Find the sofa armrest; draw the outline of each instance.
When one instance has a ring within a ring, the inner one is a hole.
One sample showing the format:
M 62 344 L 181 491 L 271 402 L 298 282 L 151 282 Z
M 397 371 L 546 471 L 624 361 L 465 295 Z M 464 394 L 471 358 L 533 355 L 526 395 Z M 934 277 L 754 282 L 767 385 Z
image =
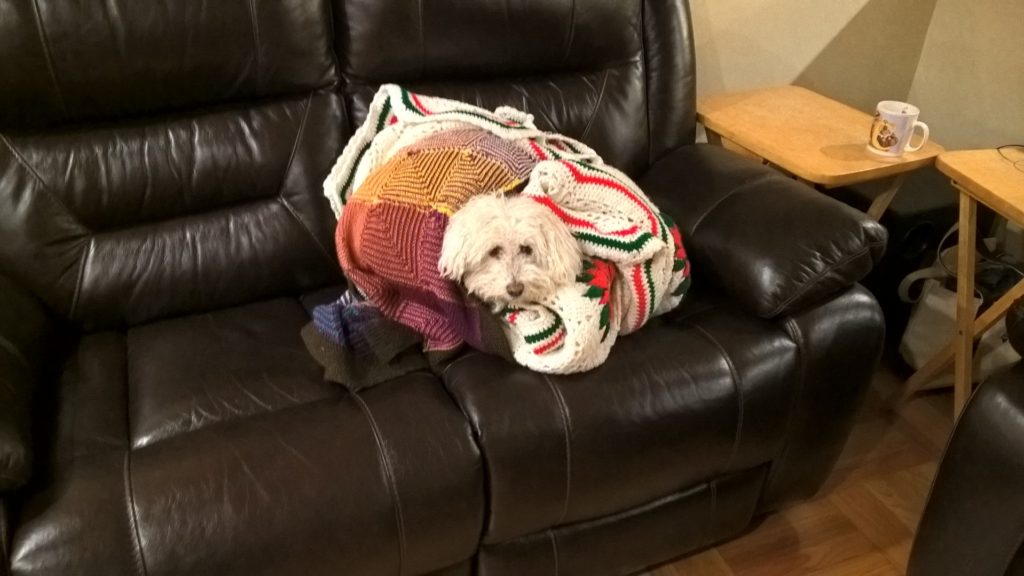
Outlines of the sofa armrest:
M 782 449 L 772 462 L 759 505 L 759 511 L 768 512 L 790 502 L 809 498 L 817 492 L 827 479 L 840 455 L 879 363 L 885 337 L 885 324 L 882 311 L 872 294 L 860 285 L 854 285 L 830 299 L 797 314 L 785 316 L 774 320 L 797 346 L 799 367 L 794 395 L 791 400 Z
M 0 493 L 16 488 L 26 483 L 30 475 L 32 462 L 30 421 L 32 393 L 36 383 L 43 377 L 46 355 L 54 342 L 54 325 L 47 311 L 38 300 L 0 274 Z
M 664 212 L 677 221 L 693 266 L 694 282 L 708 281 L 727 292 L 751 312 L 765 319 L 795 313 L 850 287 L 868 273 L 884 253 L 887 237 L 886 229 L 866 215 L 754 161 L 717 146 L 697 144 L 678 149 L 655 164 L 637 182 Z
M 941 461 L 914 541 L 907 572 L 911 576 L 965 576 L 988 575 L 996 576 L 1024 574 L 1024 416 L 1024 363 L 990 378 L 977 389 L 959 419 Z

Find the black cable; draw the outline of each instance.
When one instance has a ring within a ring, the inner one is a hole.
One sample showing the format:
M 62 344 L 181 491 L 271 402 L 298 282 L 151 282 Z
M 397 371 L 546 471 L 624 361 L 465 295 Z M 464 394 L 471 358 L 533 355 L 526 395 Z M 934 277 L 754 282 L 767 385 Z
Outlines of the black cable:
M 1006 155 L 1003 151 L 1004 149 L 1015 148 L 1024 151 L 1024 144 L 1006 144 L 995 147 L 1002 158 L 1012 163 L 1017 170 L 1024 172 L 1024 156 L 1019 160 L 1015 160 Z

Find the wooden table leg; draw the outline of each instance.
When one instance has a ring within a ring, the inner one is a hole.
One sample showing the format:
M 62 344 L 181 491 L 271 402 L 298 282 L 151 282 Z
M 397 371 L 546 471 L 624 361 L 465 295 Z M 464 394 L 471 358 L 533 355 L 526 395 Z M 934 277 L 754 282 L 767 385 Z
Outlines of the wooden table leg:
M 972 389 L 972 374 L 975 314 L 973 305 L 975 260 L 975 235 L 977 204 L 973 197 L 961 191 L 960 196 L 957 283 L 957 333 L 955 341 L 955 358 L 954 419 L 958 418 L 966 403 Z
M 713 145 L 722 146 L 722 139 L 721 135 L 709 128 L 705 126 L 705 131 L 708 143 Z
M 891 178 L 885 190 L 878 196 L 874 199 L 867 212 L 868 216 L 877 221 L 879 220 L 889 206 L 905 180 L 906 173 L 902 173 Z

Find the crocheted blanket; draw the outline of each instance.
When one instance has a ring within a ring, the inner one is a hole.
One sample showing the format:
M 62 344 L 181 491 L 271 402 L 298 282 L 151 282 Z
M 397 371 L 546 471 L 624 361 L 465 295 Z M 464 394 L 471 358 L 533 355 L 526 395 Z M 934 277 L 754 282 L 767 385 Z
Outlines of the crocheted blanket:
M 589 147 L 568 137 L 538 130 L 529 114 L 505 106 L 492 111 L 455 101 L 413 93 L 396 85 L 381 86 L 369 108 L 367 120 L 352 137 L 324 184 L 324 190 L 339 220 L 336 237 L 339 260 L 350 282 L 381 315 L 421 334 L 426 353 L 450 353 L 465 344 L 481 350 L 510 356 L 526 367 L 548 373 L 573 373 L 593 368 L 603 363 L 618 336 L 636 330 L 652 317 L 674 308 L 690 286 L 690 267 L 678 229 L 625 174 L 608 165 Z M 472 195 L 517 191 L 548 207 L 572 230 L 585 256 L 577 282 L 526 308 L 502 310 L 496 317 L 501 330 L 494 330 L 492 311 L 468 295 L 462 287 L 441 277 L 437 265 L 447 221 Z M 346 347 L 346 336 L 331 322 L 314 323 L 323 340 Z

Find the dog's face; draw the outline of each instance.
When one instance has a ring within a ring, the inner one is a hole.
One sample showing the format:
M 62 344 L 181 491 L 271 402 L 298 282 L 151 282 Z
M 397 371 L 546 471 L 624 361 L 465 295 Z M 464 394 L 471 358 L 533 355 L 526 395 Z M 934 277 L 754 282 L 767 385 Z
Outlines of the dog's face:
M 499 310 L 507 305 L 518 306 L 536 302 L 553 293 L 556 288 L 574 281 L 581 264 L 581 252 L 569 229 L 550 209 L 525 196 L 482 195 L 473 198 L 452 216 L 444 236 L 439 265 L 440 273 L 448 279 L 463 283 L 469 292 Z

